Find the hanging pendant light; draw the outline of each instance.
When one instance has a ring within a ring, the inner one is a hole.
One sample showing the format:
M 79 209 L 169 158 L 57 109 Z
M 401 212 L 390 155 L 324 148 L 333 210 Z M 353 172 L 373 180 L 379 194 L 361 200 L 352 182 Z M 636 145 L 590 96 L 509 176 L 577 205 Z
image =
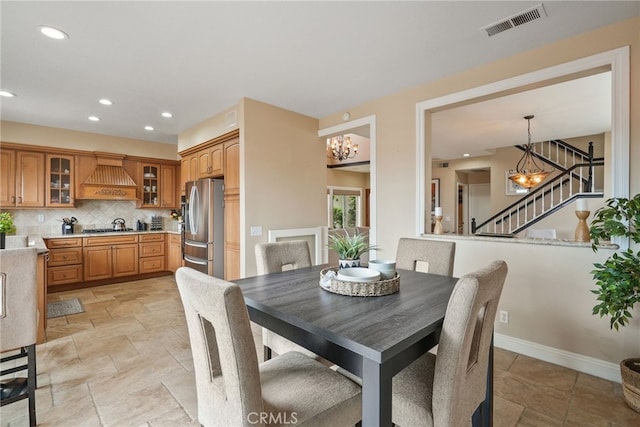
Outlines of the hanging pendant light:
M 326 149 L 328 157 L 338 161 L 343 161 L 349 158 L 352 158 L 356 156 L 358 151 L 358 144 L 352 144 L 350 136 L 342 137 L 344 136 L 338 136 L 327 139 L 327 145 Z
M 531 141 L 530 121 L 536 116 L 533 115 L 524 116 L 528 123 L 528 142 L 525 148 L 524 154 L 517 164 L 515 170 L 509 170 L 509 179 L 518 185 L 525 188 L 532 188 L 542 183 L 551 171 L 546 171 L 537 163 L 533 154 L 533 145 Z

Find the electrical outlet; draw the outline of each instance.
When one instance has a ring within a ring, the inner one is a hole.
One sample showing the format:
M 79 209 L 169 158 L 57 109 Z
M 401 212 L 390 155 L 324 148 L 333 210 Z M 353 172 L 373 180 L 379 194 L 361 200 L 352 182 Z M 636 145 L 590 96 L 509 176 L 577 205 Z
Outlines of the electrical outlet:
M 37 214 L 37 221 L 41 223 L 45 222 L 45 216 L 43 214 L 39 214 L 38 216 Z
M 502 323 L 508 324 L 509 322 L 509 315 L 508 311 L 501 310 L 499 313 L 499 321 Z
M 250 229 L 250 235 L 253 236 L 262 236 L 262 227 L 260 226 L 251 226 Z

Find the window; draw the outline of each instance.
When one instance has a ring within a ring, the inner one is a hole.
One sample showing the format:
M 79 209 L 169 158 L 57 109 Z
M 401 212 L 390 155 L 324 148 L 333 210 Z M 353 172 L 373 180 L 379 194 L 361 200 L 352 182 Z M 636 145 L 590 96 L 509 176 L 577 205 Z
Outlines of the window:
M 361 189 L 357 188 L 344 188 L 328 187 L 328 222 L 329 228 L 338 228 L 355 227 L 361 225 Z

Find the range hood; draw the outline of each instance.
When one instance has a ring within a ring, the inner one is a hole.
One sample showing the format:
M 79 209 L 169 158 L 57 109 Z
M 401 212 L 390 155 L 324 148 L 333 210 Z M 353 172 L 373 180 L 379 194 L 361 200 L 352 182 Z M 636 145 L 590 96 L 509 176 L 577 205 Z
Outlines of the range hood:
M 101 153 L 96 155 L 96 167 L 80 186 L 77 199 L 104 200 L 137 200 L 136 194 L 137 188 L 137 184 L 131 177 L 123 167 L 123 162 L 124 156 L 110 153 Z

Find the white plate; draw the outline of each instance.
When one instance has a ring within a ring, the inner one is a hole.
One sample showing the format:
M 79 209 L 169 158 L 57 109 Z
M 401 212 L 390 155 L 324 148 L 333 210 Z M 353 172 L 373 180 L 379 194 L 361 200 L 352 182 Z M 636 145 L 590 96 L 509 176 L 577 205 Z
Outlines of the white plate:
M 376 281 L 380 280 L 380 273 L 372 269 L 359 267 L 353 267 L 339 270 L 337 274 L 337 279 L 343 281 L 365 282 L 372 281 Z

